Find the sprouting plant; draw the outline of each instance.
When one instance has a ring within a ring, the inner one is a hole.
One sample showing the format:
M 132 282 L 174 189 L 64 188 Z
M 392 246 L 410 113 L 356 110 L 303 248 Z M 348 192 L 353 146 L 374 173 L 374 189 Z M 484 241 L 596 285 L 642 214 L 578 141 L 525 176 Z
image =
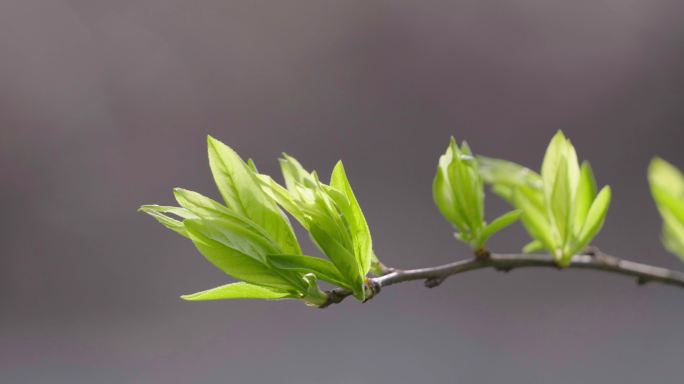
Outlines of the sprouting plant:
M 167 227 L 192 240 L 196 247 L 213 265 L 241 281 L 183 297 L 187 300 L 209 300 L 235 298 L 281 299 L 286 298 L 300 299 L 314 306 L 322 306 L 329 298 L 318 286 L 317 281 L 321 280 L 349 290 L 360 300 L 365 300 L 369 293 L 366 277 L 373 263 L 378 264 L 372 250 L 372 243 L 367 224 L 352 191 L 341 163 L 336 166 L 329 185 L 321 183 L 315 173 L 308 174 L 295 159 L 287 156 L 281 161 L 287 189 L 274 182 L 270 177 L 258 174 L 253 162 L 245 163 L 232 149 L 209 136 L 208 140 L 210 168 L 225 205 L 192 191 L 176 188 L 174 194 L 180 207 L 146 205 L 140 208 Z M 282 206 L 305 227 L 316 244 L 330 260 L 303 255 L 289 220 L 277 204 Z
M 373 252 L 371 235 L 364 216 L 352 190 L 341 162 L 337 163 L 331 175 L 329 186 L 320 181 L 316 172 L 307 172 L 296 159 L 285 154 L 280 163 L 286 186 L 284 188 L 267 175 L 258 175 L 266 192 L 302 225 L 309 233 L 311 238 L 321 251 L 330 259 L 331 263 L 320 259 L 307 256 L 297 256 L 277 257 L 274 262 L 279 267 L 317 274 L 330 283 L 350 289 L 359 300 L 366 299 L 366 276 L 373 266 L 377 267 L 379 263 Z M 326 268 L 319 268 L 325 262 Z
M 522 211 L 516 210 L 504 214 L 487 224 L 484 218 L 484 202 L 485 198 L 483 178 L 479 171 L 479 162 L 473 155 L 468 145 L 464 142 L 459 149 L 453 136 L 445 153 L 440 157 L 436 174 L 433 184 L 433 196 L 435 203 L 442 214 L 457 230 L 456 238 L 468 244 L 478 253 L 483 253 L 487 241 L 492 235 L 517 221 Z
M 594 269 L 636 277 L 640 284 L 652 281 L 684 287 L 684 273 L 626 261 L 604 254 L 595 247 L 583 254 L 604 224 L 611 198 L 611 189 L 607 186 L 597 192 L 596 181 L 588 162 L 579 163 L 572 143 L 559 131 L 550 142 L 539 173 L 509 161 L 474 155 L 465 142 L 459 147 L 452 137 L 446 152 L 440 157 L 433 185 L 433 198 L 440 212 L 457 229 L 456 237 L 471 247 L 476 257 L 435 267 L 404 270 L 383 267 L 375 255 L 369 228 L 340 161 L 335 165 L 328 184 L 321 181 L 317 173 L 305 170 L 297 160 L 287 155 L 280 159 L 284 187 L 268 175 L 259 173 L 253 161 L 244 162 L 232 149 L 215 139 L 208 137 L 210 168 L 224 203 L 218 202 L 195 192 L 177 188 L 173 192 L 179 206 L 143 205 L 140 210 L 152 216 L 165 226 L 192 241 L 201 254 L 214 265 L 238 281 L 215 288 L 182 297 L 187 300 L 210 300 L 244 298 L 265 299 L 299 299 L 312 306 L 325 307 L 349 296 L 365 301 L 377 294 L 381 287 L 411 280 L 424 279 L 429 287 L 439 285 L 447 276 L 483 268 L 503 270 L 533 266 Z M 649 179 L 653 195 L 664 222 L 662 238 L 666 248 L 684 259 L 684 176 L 672 165 L 656 157 L 649 168 Z M 519 220 L 533 239 L 520 254 L 496 254 L 487 249 L 487 241 L 494 234 Z M 488 223 L 485 218 L 485 184 L 489 184 L 493 192 L 507 201 L 515 208 Z M 302 226 L 325 258 L 304 255 L 287 214 Z M 324 290 L 319 287 L 320 281 L 332 285 L 334 289 Z M 531 255 L 526 253 L 539 251 L 548 253 Z
M 559 131 L 549 144 L 541 168 L 541 175 L 515 164 L 501 160 L 481 158 L 485 165 L 483 175 L 493 186 L 494 191 L 506 199 L 514 206 L 522 211 L 522 222 L 533 241 L 523 248 L 527 252 L 546 250 L 553 255 L 560 266 L 568 266 L 573 255 L 583 250 L 599 232 L 604 222 L 611 199 L 611 189 L 607 185 L 597 194 L 596 182 L 589 163 L 585 162 L 579 165 L 575 150 L 570 141 Z

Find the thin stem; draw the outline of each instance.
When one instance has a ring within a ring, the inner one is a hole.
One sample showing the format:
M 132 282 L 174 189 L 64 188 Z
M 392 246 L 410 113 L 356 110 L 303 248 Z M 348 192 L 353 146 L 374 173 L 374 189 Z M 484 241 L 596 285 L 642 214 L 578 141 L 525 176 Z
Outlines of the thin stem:
M 479 255 L 474 258 L 433 267 L 407 270 L 396 270 L 381 276 L 369 279 L 369 285 L 372 297 L 378 294 L 381 288 L 403 282 L 417 280 L 425 280 L 425 285 L 430 288 L 440 285 L 444 280 L 450 276 L 475 270 L 491 268 L 497 270 L 507 272 L 517 268 L 538 267 L 544 267 L 558 269 L 584 269 L 595 270 L 634 277 L 639 285 L 653 282 L 677 286 L 684 288 L 684 273 L 676 271 L 621 259 L 604 253 L 596 248 L 591 248 L 588 253 L 573 256 L 569 265 L 564 268 L 560 268 L 552 256 L 543 254 L 498 254 L 494 253 Z M 342 289 L 327 291 L 329 299 L 321 308 L 340 302 L 352 293 L 348 290 Z

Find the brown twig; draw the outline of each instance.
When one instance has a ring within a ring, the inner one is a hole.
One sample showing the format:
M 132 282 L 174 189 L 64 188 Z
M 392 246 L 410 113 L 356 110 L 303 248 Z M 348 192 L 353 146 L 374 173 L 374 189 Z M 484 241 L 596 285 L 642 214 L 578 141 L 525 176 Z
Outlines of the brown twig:
M 677 286 L 684 288 L 684 273 L 676 271 L 621 259 L 604 253 L 592 246 L 587 253 L 573 256 L 570 263 L 567 267 L 561 268 L 551 255 L 541 254 L 504 254 L 488 253 L 487 257 L 477 256 L 473 258 L 433 267 L 407 270 L 394 270 L 387 274 L 369 279 L 371 286 L 376 288 L 371 290 L 372 295 L 378 294 L 381 288 L 403 282 L 417 280 L 425 280 L 425 287 L 432 288 L 439 285 L 450 276 L 475 270 L 491 268 L 500 271 L 507 272 L 517 268 L 540 267 L 548 267 L 556 269 L 584 269 L 595 270 L 634 277 L 639 285 L 651 282 Z M 352 293 L 345 289 L 335 289 L 328 292 L 329 301 L 320 308 L 339 303 Z

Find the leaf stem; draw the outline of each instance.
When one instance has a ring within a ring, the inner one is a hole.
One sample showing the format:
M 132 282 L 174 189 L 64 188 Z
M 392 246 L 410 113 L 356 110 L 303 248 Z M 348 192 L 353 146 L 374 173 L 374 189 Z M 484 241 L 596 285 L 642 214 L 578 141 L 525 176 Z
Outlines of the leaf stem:
M 395 269 L 387 274 L 369 279 L 374 287 L 374 296 L 378 294 L 381 288 L 408 281 L 425 280 L 425 287 L 432 288 L 439 285 L 450 276 L 475 270 L 491 268 L 503 272 L 508 272 L 516 268 L 543 267 L 558 269 L 584 269 L 602 271 L 636 278 L 637 284 L 641 285 L 652 282 L 676 286 L 684 288 L 684 272 L 677 271 L 621 259 L 607 254 L 594 247 L 590 247 L 586 253 L 573 256 L 567 267 L 560 268 L 553 256 L 546 254 L 503 254 L 491 253 L 486 257 L 476 257 L 451 263 L 433 267 L 405 270 Z M 350 290 L 342 289 L 335 289 L 327 292 L 329 300 L 319 307 L 323 308 L 338 303 L 351 294 Z

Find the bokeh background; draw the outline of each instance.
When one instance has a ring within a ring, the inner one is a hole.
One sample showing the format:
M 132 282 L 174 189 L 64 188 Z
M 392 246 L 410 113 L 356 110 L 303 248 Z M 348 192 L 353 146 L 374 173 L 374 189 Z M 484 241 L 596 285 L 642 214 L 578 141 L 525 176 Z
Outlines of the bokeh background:
M 468 255 L 432 204 L 430 188 L 436 162 L 452 134 L 468 141 L 477 152 L 538 167 L 548 140 L 558 128 L 570 135 L 582 158 L 591 160 L 600 183 L 613 185 L 614 199 L 606 227 L 596 242 L 606 251 L 638 261 L 684 270 L 659 244 L 659 221 L 644 178 L 649 159 L 657 153 L 684 168 L 684 23 L 684 2 L 676 0 L 537 1 L 343 1 L 3 0 L 0 4 L 0 199 L 3 203 L 0 238 L 0 383 L 416 383 L 420 382 L 509 383 L 681 383 L 684 343 L 684 291 L 660 285 L 639 287 L 627 278 L 586 271 L 517 270 L 509 274 L 481 271 L 454 277 L 432 291 L 415 282 L 392 287 L 367 305 L 349 301 L 325 310 L 310 309 L 297 302 L 183 302 L 178 296 L 226 283 L 228 278 L 208 264 L 188 242 L 135 210 L 142 203 L 172 204 L 171 187 L 180 186 L 218 197 L 207 166 L 205 136 L 210 133 L 256 161 L 263 172 L 278 174 L 276 157 L 284 150 L 324 174 L 342 157 L 372 230 L 376 251 L 387 265 L 413 268 L 444 263 Z M 516 226 L 497 237 L 491 245 L 498 251 L 515 251 L 528 241 L 524 231 Z M 487 201 L 489 218 L 507 208 L 492 195 Z

